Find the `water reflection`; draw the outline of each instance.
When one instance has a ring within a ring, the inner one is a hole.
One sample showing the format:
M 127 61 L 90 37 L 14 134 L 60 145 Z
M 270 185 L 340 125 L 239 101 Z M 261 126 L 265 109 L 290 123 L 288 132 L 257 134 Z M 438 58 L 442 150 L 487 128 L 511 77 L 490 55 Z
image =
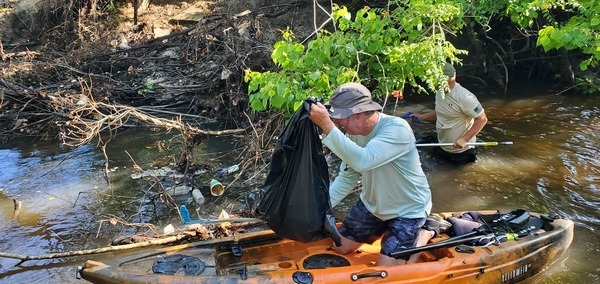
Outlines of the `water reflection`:
M 506 209 L 523 208 L 544 213 L 555 212 L 572 219 L 576 224 L 575 239 L 567 259 L 545 273 L 536 283 L 599 283 L 600 278 L 594 252 L 600 252 L 600 240 L 596 231 L 600 229 L 599 205 L 600 163 L 597 159 L 600 139 L 600 97 L 539 96 L 528 99 L 501 100 L 481 98 L 490 121 L 479 136 L 482 141 L 514 141 L 512 146 L 479 147 L 479 159 L 477 163 L 456 167 L 433 158 L 426 148 L 420 150 L 422 162 L 432 188 L 435 211 L 449 211 L 479 209 Z M 158 159 L 173 160 L 179 152 L 173 134 L 124 131 L 108 145 L 111 186 L 104 181 L 104 156 L 98 148 L 90 145 L 69 151 L 52 143 L 29 142 L 0 146 L 0 229 L 3 233 L 0 237 L 0 251 L 16 254 L 33 255 L 107 246 L 107 240 L 95 239 L 99 218 L 105 214 L 121 216 L 133 216 L 135 222 L 153 222 L 155 216 L 173 214 L 150 206 L 152 185 L 131 180 L 133 162 L 144 168 L 151 168 Z M 60 283 L 77 282 L 74 278 L 76 265 L 81 265 L 87 256 L 69 259 L 28 261 L 18 266 L 19 260 L 0 258 L 0 278 L 11 283 L 34 282 L 53 282 Z M 233 139 L 209 139 L 195 150 L 195 155 L 204 163 L 227 166 L 234 156 L 228 156 L 238 147 Z M 202 189 L 207 200 L 203 217 L 216 217 L 222 208 L 233 211 L 241 207 L 246 192 L 255 188 L 231 187 L 220 197 L 211 197 L 206 186 Z M 401 115 L 408 111 L 420 112 L 433 106 L 430 102 L 405 104 L 387 106 L 386 112 Z M 422 123 L 418 125 L 412 124 L 416 136 L 433 134 L 433 124 Z M 13 218 L 13 198 L 24 202 L 24 207 L 17 218 Z M 340 218 L 354 202 L 354 199 L 344 201 L 336 211 Z M 197 181 L 205 186 L 211 177 L 206 175 Z

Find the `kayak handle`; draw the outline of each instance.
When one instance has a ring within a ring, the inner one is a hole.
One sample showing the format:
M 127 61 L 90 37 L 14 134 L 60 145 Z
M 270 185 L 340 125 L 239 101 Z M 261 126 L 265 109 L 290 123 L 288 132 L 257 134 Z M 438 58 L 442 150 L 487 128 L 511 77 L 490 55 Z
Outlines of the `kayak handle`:
M 353 274 L 352 273 L 351 278 L 353 281 L 357 281 L 360 279 L 370 277 L 377 277 L 386 278 L 387 276 L 387 272 L 385 271 L 378 271 L 380 272 L 375 272 L 360 274 Z

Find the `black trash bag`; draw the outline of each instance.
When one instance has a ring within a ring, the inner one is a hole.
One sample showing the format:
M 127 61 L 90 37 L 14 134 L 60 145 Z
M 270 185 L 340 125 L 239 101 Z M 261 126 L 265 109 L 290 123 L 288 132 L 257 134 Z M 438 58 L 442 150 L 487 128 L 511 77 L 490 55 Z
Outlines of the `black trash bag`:
M 270 163 L 269 172 L 262 190 L 264 194 L 256 210 L 257 217 L 265 220 L 269 228 L 273 230 L 277 235 L 293 240 L 304 242 L 311 242 L 331 236 L 337 246 L 341 245 L 341 238 L 335 223 L 335 218 L 332 212 L 329 196 L 329 177 L 327 163 L 323 154 L 323 149 L 319 134 L 319 129 L 308 118 L 311 103 L 315 103 L 315 99 L 306 99 L 286 126 L 275 147 Z

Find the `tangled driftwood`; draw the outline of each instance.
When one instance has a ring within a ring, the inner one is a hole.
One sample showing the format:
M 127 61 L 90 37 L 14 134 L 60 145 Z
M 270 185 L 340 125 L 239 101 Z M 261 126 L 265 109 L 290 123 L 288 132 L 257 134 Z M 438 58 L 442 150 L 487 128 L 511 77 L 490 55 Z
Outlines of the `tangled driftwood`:
M 225 235 L 215 232 L 224 228 L 221 226 L 216 226 L 214 232 L 201 225 L 195 224 L 189 226 L 175 235 L 150 237 L 140 236 L 126 236 L 121 238 L 121 240 L 115 240 L 111 246 L 100 248 L 74 251 L 68 252 L 54 253 L 35 255 L 25 255 L 0 252 L 0 257 L 19 259 L 23 262 L 29 260 L 52 259 L 94 254 L 153 246 L 169 244 L 186 240 L 197 240 L 189 244 L 184 244 L 191 246 L 198 246 L 214 244 L 231 241 L 234 241 L 240 237 L 240 233 L 234 230 L 237 228 L 242 228 L 246 225 L 255 223 L 255 221 L 245 218 L 234 218 L 226 220 L 212 220 L 206 223 L 216 223 L 241 221 L 245 222 L 250 220 L 250 222 L 235 226 L 230 226 L 234 231 L 226 233 Z M 130 239 L 132 243 L 124 244 L 116 244 L 125 242 L 124 239 Z M 247 234 L 254 234 L 252 233 L 244 233 Z

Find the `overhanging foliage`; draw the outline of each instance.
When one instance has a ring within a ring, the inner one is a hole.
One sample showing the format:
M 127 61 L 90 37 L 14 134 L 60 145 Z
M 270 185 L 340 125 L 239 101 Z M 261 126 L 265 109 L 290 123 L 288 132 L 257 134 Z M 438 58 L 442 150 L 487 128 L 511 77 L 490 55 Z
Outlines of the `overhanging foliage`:
M 594 1 L 557 1 L 551 0 L 529 1 L 518 0 L 502 1 L 469 1 L 413 0 L 409 1 L 390 1 L 387 8 L 373 8 L 365 7 L 352 16 L 346 7 L 335 6 L 332 16 L 336 31 L 319 31 L 317 38 L 305 45 L 294 41 L 293 33 L 289 30 L 283 31 L 283 40 L 274 45 L 272 59 L 280 70 L 263 72 L 246 70 L 245 81 L 249 83 L 249 100 L 252 108 L 256 111 L 271 109 L 290 114 L 308 96 L 328 98 L 332 89 L 341 84 L 352 81 L 365 83 L 373 92 L 374 97 L 381 97 L 408 86 L 422 93 L 432 91 L 444 86 L 445 78 L 441 71 L 442 61 L 459 63 L 458 56 L 468 52 L 456 48 L 446 38 L 447 33 L 459 33 L 463 27 L 478 25 L 488 29 L 492 19 L 509 19 L 521 28 L 521 32 L 530 36 L 537 36 L 537 44 L 547 52 L 556 49 L 579 50 L 590 57 L 578 64 L 582 70 L 596 66 L 600 58 L 600 45 L 598 33 L 599 20 L 593 16 L 600 13 L 600 5 L 594 5 Z

